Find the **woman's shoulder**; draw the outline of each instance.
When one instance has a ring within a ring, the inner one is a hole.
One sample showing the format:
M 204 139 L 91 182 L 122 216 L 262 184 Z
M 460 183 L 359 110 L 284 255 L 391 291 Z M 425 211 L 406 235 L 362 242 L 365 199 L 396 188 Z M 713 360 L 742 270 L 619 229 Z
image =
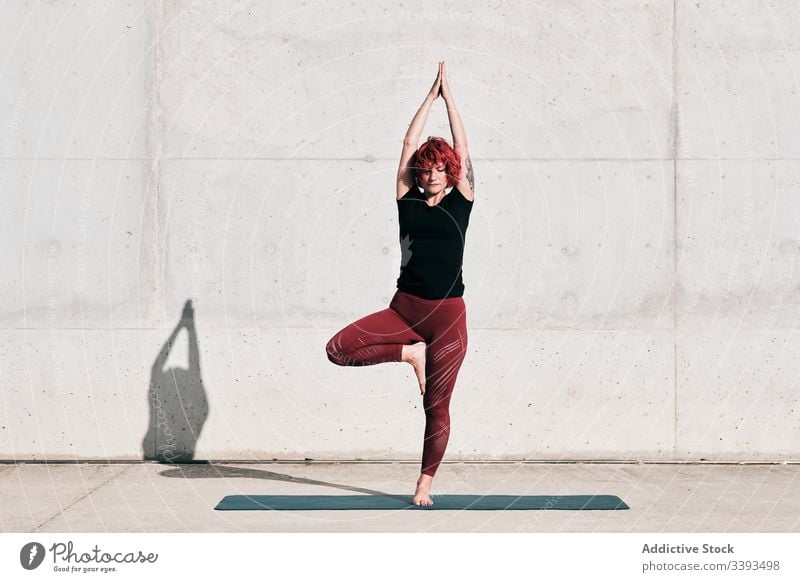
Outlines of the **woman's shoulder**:
M 468 204 L 472 204 L 474 201 L 474 199 L 472 200 L 468 198 L 458 189 L 457 185 L 454 185 L 450 192 L 450 194 L 454 194 L 458 195 L 459 198 L 467 202 Z
M 400 197 L 396 199 L 398 203 L 402 200 L 413 198 L 415 193 L 419 192 L 418 187 L 417 189 L 416 185 L 412 185 L 412 187 L 404 194 Z

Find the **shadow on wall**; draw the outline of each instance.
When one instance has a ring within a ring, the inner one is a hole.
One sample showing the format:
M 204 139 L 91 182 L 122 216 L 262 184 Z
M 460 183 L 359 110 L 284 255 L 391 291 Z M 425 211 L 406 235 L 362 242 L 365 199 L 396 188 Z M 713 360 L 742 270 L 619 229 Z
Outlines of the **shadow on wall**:
M 148 394 L 149 410 L 149 427 L 142 443 L 145 460 L 155 460 L 168 463 L 194 461 L 195 447 L 203 426 L 208 416 L 209 409 L 200 369 L 199 354 L 192 301 L 186 300 L 180 321 L 162 348 L 152 367 Z M 182 328 L 186 328 L 188 335 L 188 356 L 189 368 L 164 368 L 176 338 Z

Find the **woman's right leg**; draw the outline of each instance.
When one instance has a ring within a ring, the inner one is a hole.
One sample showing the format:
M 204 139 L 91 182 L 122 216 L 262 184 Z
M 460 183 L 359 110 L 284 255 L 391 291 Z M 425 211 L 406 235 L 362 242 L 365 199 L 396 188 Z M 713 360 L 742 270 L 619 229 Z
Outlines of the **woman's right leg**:
M 412 329 L 400 315 L 393 308 L 387 308 L 357 320 L 338 332 L 327 342 L 326 353 L 329 361 L 342 366 L 363 366 L 389 362 L 401 362 L 403 346 L 425 341 L 422 337 Z

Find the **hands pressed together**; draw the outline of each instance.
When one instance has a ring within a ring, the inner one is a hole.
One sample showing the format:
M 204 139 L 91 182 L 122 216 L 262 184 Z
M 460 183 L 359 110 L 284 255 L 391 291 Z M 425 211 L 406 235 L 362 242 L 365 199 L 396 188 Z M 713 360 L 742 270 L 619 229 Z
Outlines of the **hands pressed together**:
M 447 102 L 451 97 L 450 91 L 446 76 L 445 61 L 439 61 L 437 76 L 428 94 L 435 100 L 436 98 L 441 96 Z

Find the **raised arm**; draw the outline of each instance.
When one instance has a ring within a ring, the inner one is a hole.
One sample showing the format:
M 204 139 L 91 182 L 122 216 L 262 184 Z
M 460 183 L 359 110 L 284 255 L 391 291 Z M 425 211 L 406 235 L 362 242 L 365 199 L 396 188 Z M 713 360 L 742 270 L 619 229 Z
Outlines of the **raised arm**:
M 422 104 L 411 121 L 403 141 L 402 151 L 397 174 L 396 198 L 399 199 L 410 190 L 414 183 L 414 175 L 412 170 L 408 167 L 408 163 L 418 146 L 421 134 L 429 115 L 432 104 L 440 94 L 443 69 L 443 62 L 440 62 L 436 79 Z
M 453 139 L 453 147 L 460 156 L 462 161 L 461 172 L 458 178 L 457 188 L 468 200 L 474 200 L 474 177 L 471 159 L 469 152 L 466 134 L 460 114 L 456 106 L 446 78 L 446 72 L 444 62 L 441 66 L 442 74 L 441 93 L 446 105 L 447 109 L 451 132 Z

